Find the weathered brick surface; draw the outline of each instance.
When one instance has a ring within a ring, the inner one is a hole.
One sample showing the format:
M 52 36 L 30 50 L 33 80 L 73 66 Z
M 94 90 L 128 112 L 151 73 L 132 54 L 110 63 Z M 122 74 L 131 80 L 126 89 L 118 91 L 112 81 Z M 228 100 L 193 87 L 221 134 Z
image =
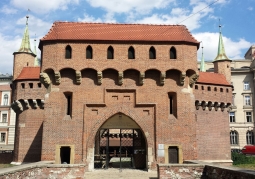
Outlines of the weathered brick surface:
M 226 103 L 230 101 L 231 88 L 228 93 L 224 92 L 211 93 L 190 88 L 190 77 L 197 72 L 197 47 L 188 44 L 156 43 L 113 43 L 108 42 L 100 43 L 85 43 L 63 42 L 55 43 L 45 42 L 42 46 L 42 71 L 48 74 L 51 80 L 51 85 L 47 89 L 19 89 L 21 81 L 17 83 L 16 99 L 22 99 L 39 98 L 45 95 L 45 105 L 44 110 L 38 109 L 28 109 L 19 114 L 17 122 L 18 127 L 16 133 L 17 137 L 15 151 L 15 161 L 24 161 L 27 156 L 33 156 L 37 159 L 46 160 L 56 160 L 56 145 L 75 145 L 74 163 L 90 163 L 88 150 L 94 147 L 96 133 L 102 124 L 115 114 L 122 113 L 130 117 L 141 127 L 147 142 L 147 147 L 152 149 L 153 161 L 150 167 L 155 168 L 155 164 L 165 162 L 165 158 L 157 155 L 157 144 L 179 145 L 183 147 L 183 160 L 206 159 L 230 159 L 226 154 L 229 141 L 226 143 L 226 128 L 227 112 L 216 111 L 208 113 L 208 118 L 217 118 L 217 126 L 212 122 L 205 126 L 206 111 L 197 111 L 195 107 L 195 100 L 214 100 Z M 66 115 L 67 102 L 64 94 L 72 92 L 72 113 L 70 117 Z M 203 156 L 213 143 L 220 144 L 225 141 L 221 150 L 213 150 L 213 155 Z M 173 107 L 176 114 L 170 114 L 169 94 L 176 94 L 177 102 Z M 106 59 L 106 52 L 110 44 L 114 49 L 114 60 Z M 127 59 L 127 51 L 130 46 L 134 46 L 136 59 Z M 157 59 L 148 59 L 149 49 L 153 45 L 157 52 Z M 93 59 L 86 59 L 85 52 L 88 45 L 93 47 Z M 177 59 L 169 60 L 169 50 L 174 45 L 177 52 Z M 72 59 L 65 59 L 65 48 L 69 44 L 72 48 Z M 81 84 L 77 84 L 75 71 L 81 71 Z M 98 84 L 97 72 L 103 71 L 102 85 Z M 118 72 L 124 72 L 123 85 L 119 84 Z M 144 85 L 140 85 L 139 79 L 140 73 L 145 73 Z M 60 71 L 60 84 L 56 83 L 54 73 Z M 161 84 L 161 75 L 164 71 L 166 75 L 164 85 Z M 28 150 L 34 140 L 36 141 L 35 150 Z M 183 86 L 180 82 L 181 74 L 186 74 Z M 206 131 L 207 129 L 214 130 L 211 137 Z M 203 148 L 202 144 L 208 141 L 208 148 Z M 36 155 L 30 151 L 37 151 Z M 31 81 L 26 81 L 26 86 Z M 217 137 L 223 137 L 220 141 Z M 35 139 L 38 133 L 39 137 Z M 42 142 L 40 151 L 40 143 Z

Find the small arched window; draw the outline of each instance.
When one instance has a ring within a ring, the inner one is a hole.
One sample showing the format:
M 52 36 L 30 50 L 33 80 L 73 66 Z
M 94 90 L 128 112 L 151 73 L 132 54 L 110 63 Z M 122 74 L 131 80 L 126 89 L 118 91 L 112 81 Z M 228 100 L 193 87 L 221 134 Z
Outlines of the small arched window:
M 170 59 L 177 59 L 176 51 L 175 47 L 171 47 L 170 52 Z
M 8 94 L 5 94 L 4 97 L 3 101 L 3 105 L 8 105 Z
M 201 86 L 201 89 L 204 90 L 204 86 Z
M 220 88 L 220 92 L 223 92 L 223 88 Z
M 238 143 L 238 135 L 237 131 L 231 131 L 230 134 L 230 144 L 233 145 L 237 145 Z
M 211 87 L 209 85 L 207 88 L 208 91 L 211 91 Z
M 226 90 L 227 94 L 229 91 L 227 88 Z
M 217 91 L 217 87 L 216 88 L 215 86 L 214 91 Z
M 135 51 L 133 47 L 131 47 L 133 46 L 129 47 L 128 52 L 128 59 L 135 59 Z
M 86 59 L 92 59 L 93 57 L 93 50 L 91 46 L 89 45 L 86 49 Z
M 112 46 L 109 46 L 107 50 L 107 59 L 114 59 L 114 50 Z
M 67 47 L 66 45 L 65 54 L 65 58 L 67 59 L 71 59 L 72 57 L 72 49 L 70 45 L 68 45 Z
M 254 133 L 252 131 L 248 131 L 246 134 L 246 140 L 247 144 L 252 144 L 253 146 L 254 142 Z
M 198 89 L 198 85 L 195 85 L 195 89 Z
M 149 59 L 156 59 L 156 51 L 154 47 L 152 46 L 149 50 Z

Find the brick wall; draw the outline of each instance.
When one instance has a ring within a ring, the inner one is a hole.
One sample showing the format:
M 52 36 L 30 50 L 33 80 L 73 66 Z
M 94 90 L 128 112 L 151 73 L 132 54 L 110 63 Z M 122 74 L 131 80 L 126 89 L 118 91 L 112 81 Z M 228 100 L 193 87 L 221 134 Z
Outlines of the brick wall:
M 15 65 L 13 67 L 13 78 L 14 80 L 18 77 L 21 72 L 23 68 L 23 67 L 30 66 L 34 66 L 34 61 L 35 57 L 31 54 L 27 53 L 21 53 L 17 52 L 19 53 L 14 53 L 14 63 Z

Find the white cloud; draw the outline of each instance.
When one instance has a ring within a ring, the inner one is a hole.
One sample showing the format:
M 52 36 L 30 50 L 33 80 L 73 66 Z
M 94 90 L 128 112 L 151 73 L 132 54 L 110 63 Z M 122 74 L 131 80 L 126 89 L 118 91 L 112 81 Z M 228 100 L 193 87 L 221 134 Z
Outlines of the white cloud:
M 199 41 L 201 41 L 203 42 L 204 50 L 204 57 L 206 61 L 210 61 L 214 60 L 217 55 L 218 45 L 219 37 L 219 33 L 215 33 L 206 32 L 202 33 L 197 33 L 192 35 Z M 245 51 L 253 44 L 250 42 L 249 42 L 242 38 L 236 41 L 233 40 L 229 38 L 223 36 L 223 40 L 226 54 L 231 60 L 238 59 L 244 59 L 244 55 Z M 198 52 L 198 58 L 200 61 L 201 57 L 201 46 L 203 45 L 200 45 L 200 48 Z
M 253 7 L 248 7 L 247 9 L 251 11 L 253 10 Z
M 82 18 L 78 18 L 78 21 L 81 22 L 102 22 L 102 19 L 100 18 L 96 18 L 85 13 L 84 13 Z
M 5 5 L 0 9 L 0 13 L 1 12 L 5 14 L 16 14 L 17 12 L 17 10 L 13 8 L 9 7 L 6 5 Z
M 170 5 L 171 3 L 174 4 L 176 0 L 111 0 L 106 2 L 105 0 L 86 0 L 92 7 L 101 8 L 102 8 L 108 12 L 115 13 L 125 13 L 136 12 L 141 14 L 145 14 L 149 13 L 152 9 L 156 8 L 157 9 L 161 9 L 166 7 Z
M 58 10 L 59 9 L 64 10 L 68 9 L 68 6 L 74 4 L 78 4 L 79 2 L 79 0 L 49 0 L 46 2 L 47 1 L 37 0 L 11 0 L 11 4 L 18 8 L 25 9 L 30 9 L 32 12 L 37 13 L 46 13 L 50 11 Z

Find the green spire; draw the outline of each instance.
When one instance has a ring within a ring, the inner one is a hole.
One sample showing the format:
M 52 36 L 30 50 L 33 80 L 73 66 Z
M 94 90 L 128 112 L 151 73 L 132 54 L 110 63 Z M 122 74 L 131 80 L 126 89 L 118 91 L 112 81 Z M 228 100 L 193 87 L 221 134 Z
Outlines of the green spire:
M 222 37 L 221 29 L 221 25 L 219 25 L 219 37 L 218 52 L 217 56 L 214 60 L 214 61 L 223 60 L 230 60 L 227 56 L 225 52 L 225 50 Z
M 205 72 L 205 65 L 203 53 L 203 48 L 204 48 L 202 45 L 202 54 L 200 66 L 200 70 L 201 72 Z
M 26 22 L 26 26 L 23 36 L 22 42 L 19 50 L 17 51 L 19 52 L 23 52 L 30 53 L 34 54 L 32 51 L 30 47 L 30 41 L 28 27 L 28 20 L 29 16 L 26 16 L 27 20 Z
M 34 39 L 34 54 L 36 55 L 35 58 L 34 62 L 34 66 L 40 66 L 39 60 L 37 56 L 37 52 L 36 43 L 36 39 Z

